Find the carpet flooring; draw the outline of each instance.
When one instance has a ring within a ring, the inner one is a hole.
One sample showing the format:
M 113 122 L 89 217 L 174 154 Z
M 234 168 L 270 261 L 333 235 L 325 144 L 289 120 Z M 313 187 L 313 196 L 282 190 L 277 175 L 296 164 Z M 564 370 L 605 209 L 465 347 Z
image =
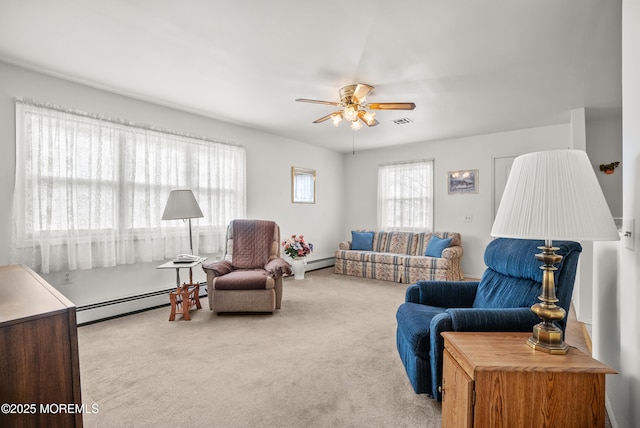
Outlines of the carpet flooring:
M 84 427 L 242 427 L 263 426 L 286 427 L 440 427 L 441 403 L 413 392 L 395 348 L 396 309 L 404 300 L 405 285 L 336 275 L 330 268 L 307 273 L 304 280 L 285 278 L 282 309 L 271 315 L 217 315 L 209 311 L 206 299 L 202 299 L 203 309 L 190 312 L 193 320 L 185 322 L 179 314 L 174 322 L 168 322 L 169 308 L 165 307 L 78 328 L 83 404 L 97 404 L 98 412 L 84 415 Z
M 395 348 L 395 311 L 404 298 L 405 285 L 335 275 L 331 268 L 307 273 L 304 280 L 285 279 L 283 308 L 272 315 L 216 315 L 209 311 L 206 299 L 202 299 L 203 309 L 191 312 L 192 321 L 185 321 L 179 314 L 175 322 L 168 322 L 169 306 L 78 328 L 83 403 L 94 407 L 94 412 L 84 415 L 84 427 L 239 427 L 262 426 L 293 427 L 440 427 L 441 404 L 425 396 L 413 393 Z M 571 310 L 566 334 L 568 343 L 590 353 L 582 328 Z

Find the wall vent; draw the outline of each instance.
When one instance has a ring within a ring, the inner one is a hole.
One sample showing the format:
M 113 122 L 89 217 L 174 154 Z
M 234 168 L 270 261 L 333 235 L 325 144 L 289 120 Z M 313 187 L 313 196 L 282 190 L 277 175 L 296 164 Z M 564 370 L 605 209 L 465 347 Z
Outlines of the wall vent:
M 413 123 L 413 121 L 411 119 L 407 118 L 399 118 L 401 119 L 396 119 L 392 121 L 394 124 L 399 125 L 404 125 Z

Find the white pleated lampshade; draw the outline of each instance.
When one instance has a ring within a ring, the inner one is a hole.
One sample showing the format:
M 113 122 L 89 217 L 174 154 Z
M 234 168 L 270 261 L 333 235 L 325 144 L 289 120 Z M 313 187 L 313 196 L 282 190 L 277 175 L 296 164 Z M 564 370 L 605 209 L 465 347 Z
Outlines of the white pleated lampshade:
M 202 212 L 197 202 L 193 193 L 190 189 L 179 189 L 177 190 L 172 190 L 169 195 L 162 217 L 162 220 L 184 219 L 195 218 L 200 218 L 204 217 Z
M 620 239 L 610 211 L 587 155 L 583 150 L 553 150 L 526 154 L 518 157 L 514 161 L 491 232 L 491 236 L 526 239 L 531 239 L 588 241 Z

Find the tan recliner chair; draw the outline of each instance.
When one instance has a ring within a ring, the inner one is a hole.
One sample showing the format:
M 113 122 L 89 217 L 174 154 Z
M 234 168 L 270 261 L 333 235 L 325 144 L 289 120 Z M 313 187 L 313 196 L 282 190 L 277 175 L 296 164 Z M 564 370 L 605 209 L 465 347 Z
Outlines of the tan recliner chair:
M 280 228 L 274 221 L 241 219 L 232 221 L 227 228 L 226 248 L 223 260 L 203 263 L 202 267 L 206 273 L 209 308 L 217 313 L 234 312 L 271 312 L 281 308 L 283 276 L 291 274 L 291 267 L 280 255 Z

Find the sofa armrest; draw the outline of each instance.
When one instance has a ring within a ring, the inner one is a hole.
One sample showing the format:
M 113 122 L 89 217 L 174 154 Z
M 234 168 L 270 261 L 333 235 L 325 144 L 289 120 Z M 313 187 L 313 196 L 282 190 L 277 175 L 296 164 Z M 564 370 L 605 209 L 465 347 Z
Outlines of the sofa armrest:
M 276 279 L 285 275 L 290 275 L 292 272 L 291 265 L 286 261 L 282 258 L 278 257 L 272 259 L 265 265 L 265 269 L 272 278 Z
M 446 281 L 420 281 L 408 287 L 405 294 L 405 301 L 415 303 L 445 308 L 460 307 L 471 307 L 475 298 L 478 282 Z
M 453 308 L 445 310 L 451 316 L 453 331 L 509 331 L 520 332 L 531 331 L 534 325 L 540 322 L 540 319 L 528 308 Z
M 214 274 L 214 276 L 219 276 L 224 275 L 230 273 L 233 269 L 231 262 L 224 260 L 220 260 L 216 261 L 206 262 L 202 264 L 202 268 L 205 272 L 212 271 Z
M 344 240 L 346 241 L 341 241 L 339 244 L 339 250 L 350 250 L 351 248 L 351 241 L 348 241 Z
M 441 334 L 444 331 L 453 331 L 451 316 L 446 312 L 435 315 L 432 319 L 429 332 L 430 336 L 430 364 L 432 376 L 431 380 L 432 384 L 431 387 L 432 395 L 436 400 L 441 401 L 442 397 L 440 387 L 442 384 L 442 374 L 444 346 L 444 339 Z
M 444 340 L 441 333 L 445 331 L 531 331 L 534 325 L 540 321 L 530 308 L 498 308 L 494 309 L 484 308 L 452 308 L 434 316 L 431 321 L 429 334 L 431 346 L 430 359 L 431 373 L 436 374 L 432 378 L 432 394 L 439 402 L 443 399 L 439 388 L 442 384 L 442 375 L 444 344 Z
M 460 246 L 452 246 L 446 248 L 442 251 L 441 258 L 451 259 L 455 259 L 460 258 L 463 256 L 463 248 Z

